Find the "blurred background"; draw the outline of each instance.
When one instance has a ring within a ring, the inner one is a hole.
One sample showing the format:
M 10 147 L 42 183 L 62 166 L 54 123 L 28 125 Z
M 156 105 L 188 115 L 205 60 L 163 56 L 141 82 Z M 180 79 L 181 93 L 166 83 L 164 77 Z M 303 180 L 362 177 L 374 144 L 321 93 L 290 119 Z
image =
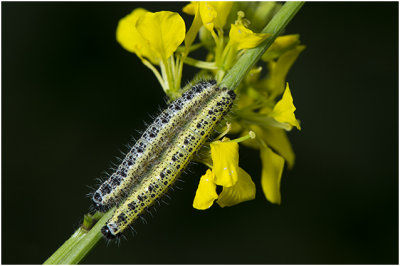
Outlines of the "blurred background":
M 307 46 L 288 75 L 297 115 L 302 123 L 302 130 L 289 133 L 297 158 L 293 171 L 284 171 L 281 185 L 282 206 L 269 204 L 263 195 L 260 184 L 261 165 L 257 151 L 241 148 L 241 166 L 251 174 L 257 186 L 257 199 L 229 208 L 213 207 L 206 211 L 197 211 L 191 206 L 199 178 L 206 168 L 192 165 L 192 173 L 184 175 L 183 191 L 174 191 L 168 206 L 159 207 L 156 215 L 148 220 L 148 224 L 136 223 L 137 236 L 126 234 L 129 241 L 123 241 L 119 246 L 102 240 L 83 262 L 88 264 L 115 263 L 216 263 L 309 264 L 398 263 L 398 2 L 375 3 L 311 3 L 306 3 L 287 28 L 286 34 L 300 33 L 302 42 Z M 168 10 L 179 12 L 189 24 L 191 17 L 182 14 L 181 9 L 186 3 L 105 3 L 44 3 L 2 2 L 2 263 L 42 264 L 79 226 L 90 205 L 90 199 L 86 197 L 103 171 L 108 169 L 120 149 L 144 127 L 143 121 L 151 121 L 149 116 L 165 105 L 163 92 L 152 73 L 132 54 L 124 50 L 114 39 L 118 20 L 140 6 L 152 11 Z M 197 70 L 185 66 L 183 82 L 189 81 Z

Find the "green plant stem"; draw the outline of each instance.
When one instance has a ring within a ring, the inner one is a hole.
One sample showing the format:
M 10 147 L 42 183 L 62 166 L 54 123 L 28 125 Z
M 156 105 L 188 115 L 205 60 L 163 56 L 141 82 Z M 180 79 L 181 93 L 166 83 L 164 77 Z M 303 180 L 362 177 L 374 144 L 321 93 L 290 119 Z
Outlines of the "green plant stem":
M 227 73 L 221 82 L 221 86 L 227 87 L 231 89 L 235 89 L 248 72 L 260 58 L 265 51 L 273 42 L 278 35 L 282 32 L 285 27 L 295 15 L 304 3 L 302 2 L 286 2 L 273 18 L 268 25 L 261 32 L 273 34 L 266 41 L 256 48 L 250 49 L 245 52 L 231 69 Z M 46 260 L 44 264 L 77 264 L 83 259 L 102 237 L 101 228 L 113 214 L 115 208 L 114 208 L 103 215 L 103 216 L 92 228 L 89 232 L 81 228 L 80 228 L 47 260 Z
M 233 90 L 239 85 L 241 81 L 269 47 L 284 29 L 291 20 L 300 9 L 305 2 L 286 2 L 272 19 L 263 30 L 262 33 L 269 33 L 272 35 L 265 40 L 262 44 L 254 48 L 247 50 L 239 59 L 235 64 L 227 73 L 223 79 L 220 84 L 221 87 L 226 87 Z
M 83 259 L 102 237 L 101 228 L 107 221 L 112 215 L 116 208 L 112 208 L 106 213 L 102 217 L 91 229 L 89 232 L 81 227 L 77 230 L 75 232 L 53 255 L 44 262 L 44 264 L 77 264 Z
M 218 68 L 214 62 L 209 62 L 198 60 L 188 57 L 187 56 L 184 60 L 185 63 L 189 65 L 204 69 L 209 69 L 211 70 L 218 69 Z

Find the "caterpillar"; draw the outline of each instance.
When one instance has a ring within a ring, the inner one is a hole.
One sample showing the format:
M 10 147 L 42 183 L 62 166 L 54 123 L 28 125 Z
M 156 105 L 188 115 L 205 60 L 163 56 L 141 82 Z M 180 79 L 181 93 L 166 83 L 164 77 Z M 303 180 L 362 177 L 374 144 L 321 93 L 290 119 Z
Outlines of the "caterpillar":
M 127 227 L 135 221 L 143 211 L 157 201 L 168 189 L 175 181 L 189 162 L 194 154 L 204 143 L 207 138 L 214 129 L 218 123 L 230 109 L 236 96 L 234 92 L 225 88 L 221 89 L 213 86 L 214 96 L 195 114 L 191 120 L 187 122 L 168 148 L 161 156 L 159 163 L 153 166 L 141 180 L 140 184 L 134 187 L 130 194 L 123 203 L 119 205 L 113 215 L 101 230 L 102 234 L 108 239 L 112 239 L 121 235 Z
M 203 103 L 207 101 L 216 85 L 216 81 L 210 80 L 197 83 L 184 93 L 181 97 L 170 104 L 154 121 L 147 129 L 127 154 L 113 174 L 105 181 L 100 186 L 95 192 L 92 197 L 93 206 L 97 211 L 105 212 L 127 196 L 133 187 L 139 183 L 147 168 L 157 160 L 161 152 L 175 136 L 175 132 L 180 128 Z

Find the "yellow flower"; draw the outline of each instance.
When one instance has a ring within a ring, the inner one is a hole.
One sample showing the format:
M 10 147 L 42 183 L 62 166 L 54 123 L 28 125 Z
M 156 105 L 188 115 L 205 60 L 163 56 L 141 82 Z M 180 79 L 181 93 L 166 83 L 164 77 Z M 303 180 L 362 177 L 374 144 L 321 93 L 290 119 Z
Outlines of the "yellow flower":
M 182 10 L 186 13 L 190 15 L 195 15 L 194 19 L 190 28 L 186 35 L 185 42 L 186 51 L 187 51 L 195 39 L 202 25 L 204 25 L 207 30 L 209 30 L 216 40 L 219 38 L 215 35 L 214 28 L 222 29 L 226 22 L 226 20 L 232 7 L 233 2 L 228 2 L 224 1 L 222 2 L 192 2 L 185 6 Z
M 217 202 L 221 207 L 232 206 L 240 203 L 246 201 L 252 200 L 255 198 L 256 190 L 255 185 L 250 176 L 247 172 L 245 172 L 242 168 L 238 167 L 238 177 L 239 177 L 237 182 L 234 186 L 230 187 L 224 187 L 221 193 L 219 194 Z
M 238 50 L 245 49 L 253 48 L 257 46 L 272 34 L 262 33 L 255 33 L 249 29 L 248 29 L 243 25 L 236 25 L 232 24 L 231 27 L 229 35 L 230 39 L 230 42 L 236 46 Z
M 144 57 L 148 59 L 154 64 L 159 64 L 169 58 L 183 41 L 185 37 L 185 25 L 183 20 L 178 13 L 166 11 L 156 12 L 157 13 L 148 12 L 142 9 L 136 9 L 131 14 L 120 20 L 117 30 L 117 40 L 127 50 L 135 53 L 140 57 Z
M 280 186 L 282 174 L 284 166 L 284 159 L 279 155 L 275 153 L 268 147 L 264 147 L 260 149 L 260 155 L 262 163 L 262 170 L 261 183 L 263 191 L 267 199 L 272 203 L 281 204 L 281 199 Z
M 137 8 L 131 12 L 131 13 L 120 20 L 117 28 L 116 35 L 117 40 L 121 45 L 122 47 L 131 52 L 137 54 L 140 58 L 143 52 L 147 54 L 150 52 L 144 52 L 143 50 L 147 49 L 147 46 L 143 46 L 144 41 L 140 34 L 137 32 L 136 25 L 137 20 L 145 13 L 149 11 L 141 8 Z
M 222 56 L 222 67 L 225 71 L 231 68 L 237 59 L 239 50 L 253 48 L 257 46 L 270 36 L 270 34 L 264 33 L 255 33 L 249 29 L 247 29 L 245 25 L 247 24 L 246 19 L 244 19 L 244 12 L 238 12 L 238 18 L 235 23 L 231 25 L 231 28 L 229 34 L 229 39 L 228 43 L 224 49 Z
M 256 135 L 255 139 L 249 139 L 242 142 L 243 145 L 260 150 L 260 156 L 262 164 L 262 168 L 261 183 L 263 191 L 268 201 L 272 203 L 279 204 L 281 203 L 280 185 L 285 161 L 287 162 L 289 170 L 294 166 L 295 155 L 293 151 L 289 140 L 286 135 L 284 130 L 279 128 L 252 125 L 250 128 L 254 131 Z
M 233 2 L 223 1 L 219 2 L 217 1 L 213 2 L 199 2 L 199 9 L 201 16 L 202 22 L 208 31 L 213 32 L 215 27 L 216 28 L 222 29 L 226 22 L 226 20 L 232 7 Z
M 193 203 L 193 207 L 200 210 L 204 210 L 210 208 L 213 204 L 214 200 L 218 199 L 218 195 L 216 192 L 216 185 L 214 181 L 214 174 L 209 168 L 206 173 L 206 174 L 201 177 L 194 201 Z
M 229 14 L 233 4 L 233 2 L 223 1 L 217 2 L 219 1 L 213 1 L 209 2 L 205 1 L 203 2 L 192 2 L 183 8 L 183 12 L 187 13 L 187 14 L 196 16 L 198 11 L 199 11 L 198 17 L 202 22 L 205 27 L 211 32 L 216 28 L 222 29 L 226 22 L 226 20 Z
M 277 121 L 281 123 L 287 124 L 291 126 L 295 126 L 298 128 L 297 129 L 301 130 L 301 127 L 294 114 L 294 112 L 296 109 L 294 105 L 293 104 L 293 100 L 289 87 L 288 83 L 287 83 L 285 91 L 283 94 L 282 99 L 278 102 L 277 102 L 272 111 L 270 114 L 271 118 L 272 117 Z
M 256 133 L 256 138 L 244 141 L 243 144 L 260 150 L 260 156 L 262 163 L 262 169 L 261 182 L 264 193 L 268 201 L 277 204 L 281 204 L 281 199 L 280 186 L 285 160 L 288 164 L 288 169 L 292 168 L 294 164 L 295 156 L 289 141 L 285 133 L 281 128 L 291 130 L 294 125 L 300 130 L 300 125 L 294 114 L 295 108 L 288 83 L 281 100 L 276 103 L 273 108 L 266 106 L 257 112 L 251 112 L 247 115 L 257 117 L 261 120 L 244 124 L 245 128 L 250 129 Z M 252 106 L 250 94 L 255 93 L 251 88 L 246 95 L 248 103 L 243 107 Z
M 299 46 L 300 42 L 299 37 L 301 37 L 297 34 L 293 34 L 295 35 L 286 35 L 277 37 L 273 43 L 267 50 L 263 55 L 262 58 L 263 61 L 270 61 L 277 58 L 283 54 L 288 51 L 296 48 L 296 46 Z
M 190 47 L 196 37 L 198 32 L 202 25 L 202 22 L 198 7 L 199 5 L 198 3 L 192 2 L 185 6 L 182 10 L 186 13 L 190 15 L 194 15 L 195 17 L 193 21 L 191 26 L 188 31 L 185 38 L 185 51 L 187 55 Z
M 233 186 L 238 180 L 238 170 L 239 156 L 238 151 L 239 147 L 238 143 L 234 142 L 225 142 L 217 141 L 210 144 L 213 163 L 213 170 L 216 176 L 215 183 L 220 186 L 229 187 Z
M 197 13 L 199 3 L 197 2 L 192 2 L 188 4 L 182 8 L 182 11 L 189 15 L 196 15 L 196 11 Z
M 269 72 L 269 77 L 262 82 L 264 86 L 270 93 L 271 98 L 274 98 L 279 95 L 283 93 L 285 88 L 285 82 L 287 74 L 291 67 L 305 47 L 304 45 L 296 45 L 293 49 L 287 50 L 280 55 L 276 61 L 272 60 L 268 61 L 267 64 Z
M 159 59 L 166 59 L 170 57 L 177 48 L 183 41 L 185 37 L 185 24 L 183 20 L 179 14 L 174 12 L 164 11 L 153 13 L 149 12 L 140 17 L 137 22 L 137 30 L 147 42 L 148 45 L 151 46 L 156 54 L 154 56 Z
M 238 145 L 236 142 L 228 141 L 217 141 L 210 144 L 213 164 L 212 170 L 208 170 L 205 175 L 203 175 L 199 183 L 195 198 L 192 206 L 197 209 L 203 210 L 211 207 L 214 200 L 218 198 L 217 202 L 221 207 L 232 206 L 245 201 L 251 200 L 255 198 L 255 185 L 250 177 L 243 169 L 239 167 L 238 162 L 239 155 L 238 150 Z M 223 187 L 222 191 L 216 198 L 216 185 L 219 185 Z

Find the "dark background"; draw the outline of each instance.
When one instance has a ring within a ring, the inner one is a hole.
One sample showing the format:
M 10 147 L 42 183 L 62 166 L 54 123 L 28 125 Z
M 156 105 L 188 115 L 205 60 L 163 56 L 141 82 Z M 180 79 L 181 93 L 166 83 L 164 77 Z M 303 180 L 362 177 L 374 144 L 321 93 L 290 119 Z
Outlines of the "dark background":
M 260 162 L 256 151 L 241 149 L 241 166 L 250 173 L 258 187 L 256 200 L 221 210 L 217 205 L 205 212 L 194 210 L 191 206 L 198 180 L 205 168 L 198 166 L 191 167 L 193 173 L 184 175 L 184 191 L 174 191 L 169 205 L 158 208 L 158 213 L 145 224 L 137 223 L 138 234 L 117 246 L 103 241 L 85 258 L 84 263 L 271 263 L 275 264 L 318 263 L 398 263 L 398 3 L 306 3 L 287 28 L 287 33 L 300 33 L 302 42 L 308 46 L 293 67 L 288 77 L 297 110 L 296 115 L 302 122 L 302 131 L 289 132 L 297 158 L 293 171 L 284 171 L 282 183 L 282 206 L 276 206 L 267 202 L 260 188 Z M 2 263 L 42 263 L 77 229 L 91 202 L 86 195 L 102 171 L 107 169 L 131 136 L 138 136 L 135 130 L 144 128 L 143 121 L 150 121 L 149 114 L 156 114 L 159 106 L 165 106 L 163 93 L 152 73 L 142 65 L 135 55 L 124 50 L 115 40 L 117 21 L 139 5 L 151 11 L 170 10 L 179 12 L 184 3 L 14 3 L 2 2 Z M 195 71 L 185 66 L 183 81 L 190 80 Z

